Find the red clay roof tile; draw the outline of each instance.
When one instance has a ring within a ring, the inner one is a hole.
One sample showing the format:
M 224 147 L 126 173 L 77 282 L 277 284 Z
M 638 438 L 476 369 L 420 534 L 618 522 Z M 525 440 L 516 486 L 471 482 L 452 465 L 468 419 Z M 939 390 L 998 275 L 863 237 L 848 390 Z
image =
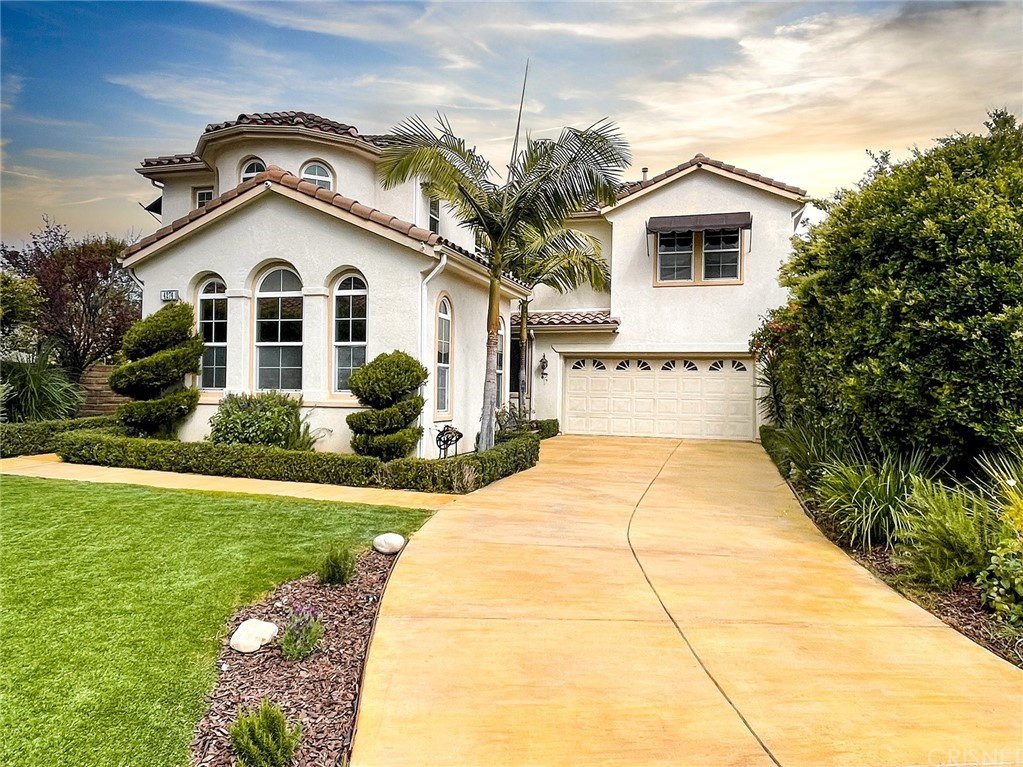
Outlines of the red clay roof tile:
M 528 324 L 530 328 L 567 327 L 607 326 L 609 325 L 618 326 L 620 322 L 619 318 L 611 317 L 609 310 L 585 310 L 581 311 L 542 311 L 530 312 L 528 316 Z M 516 313 L 511 316 L 511 325 L 517 325 L 520 321 L 520 315 Z
M 807 190 L 778 181 L 708 157 L 699 152 L 691 159 L 671 169 L 665 171 L 647 180 L 627 184 L 619 191 L 618 200 L 620 201 L 638 192 L 692 167 L 709 166 L 792 193 L 802 196 L 807 196 Z

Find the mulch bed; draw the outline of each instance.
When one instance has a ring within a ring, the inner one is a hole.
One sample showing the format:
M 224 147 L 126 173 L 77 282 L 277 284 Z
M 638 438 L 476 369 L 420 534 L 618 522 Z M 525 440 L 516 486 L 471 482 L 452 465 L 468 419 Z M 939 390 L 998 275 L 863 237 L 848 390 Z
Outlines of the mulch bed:
M 803 499 L 797 488 L 793 487 L 800 499 L 805 512 L 824 534 L 852 558 L 902 595 L 929 611 L 943 622 L 978 644 L 1018 667 L 1023 668 L 1023 636 L 1012 634 L 982 605 L 980 591 L 973 583 L 962 582 L 950 592 L 943 594 L 916 589 L 907 581 L 904 570 L 895 557 L 895 552 L 882 546 L 865 549 L 852 548 L 840 539 L 828 519 L 812 504 Z
M 281 707 L 289 721 L 301 721 L 304 733 L 295 760 L 296 767 L 335 767 L 349 754 L 362 670 L 379 601 L 394 558 L 371 550 L 359 555 L 353 580 L 343 586 L 321 584 L 314 574 L 283 585 L 262 601 L 243 609 L 231 619 L 217 663 L 218 679 L 206 713 L 199 723 L 191 750 L 194 767 L 233 767 L 228 731 L 240 707 L 255 708 L 265 696 Z M 302 661 L 285 661 L 275 640 L 254 653 L 242 654 L 228 647 L 230 636 L 243 620 L 253 618 L 274 622 L 282 631 L 293 603 L 315 608 L 326 628 L 318 650 Z

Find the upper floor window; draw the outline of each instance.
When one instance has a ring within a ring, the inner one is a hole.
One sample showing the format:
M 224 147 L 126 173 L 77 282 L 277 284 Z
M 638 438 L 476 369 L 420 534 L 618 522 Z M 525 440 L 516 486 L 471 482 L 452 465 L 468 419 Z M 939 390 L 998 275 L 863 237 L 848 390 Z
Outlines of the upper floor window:
M 442 298 L 438 306 L 436 352 L 436 403 L 435 408 L 438 413 L 448 413 L 451 409 L 451 353 L 452 331 L 452 311 L 450 301 L 446 298 Z
M 257 389 L 302 390 L 303 297 L 301 280 L 295 272 L 286 268 L 275 268 L 260 281 L 256 297 L 256 341 Z
M 317 162 L 309 162 L 302 169 L 301 176 L 301 180 L 309 182 L 329 191 L 333 189 L 333 177 L 330 171 L 323 163 Z
M 227 347 L 227 313 L 228 309 L 225 284 L 219 279 L 210 279 L 201 287 L 199 295 L 199 329 L 205 347 L 201 362 L 200 389 L 226 389 Z
M 741 228 L 709 229 L 702 231 L 667 231 L 657 233 L 657 254 L 656 283 L 691 283 L 738 282 L 741 278 L 742 248 Z
M 243 182 L 250 180 L 266 170 L 265 164 L 258 158 L 251 158 L 244 163 L 240 179 Z
M 429 199 L 428 216 L 428 228 L 431 232 L 439 234 L 440 222 L 440 199 L 435 197 Z
M 662 282 L 689 281 L 693 280 L 694 232 L 663 232 L 658 237 L 658 279 Z
M 497 363 L 496 367 L 497 377 L 497 404 L 499 408 L 503 405 L 503 387 L 504 373 L 505 351 L 505 331 L 503 318 L 499 318 L 497 357 Z
M 708 230 L 703 233 L 703 280 L 739 280 L 740 244 L 740 229 L 723 229 L 721 230 Z
M 203 187 L 194 189 L 194 207 L 197 209 L 203 207 L 213 199 L 213 187 Z
M 368 289 L 365 280 L 359 274 L 350 274 L 341 278 L 335 292 L 334 333 L 335 363 L 335 389 L 340 392 L 349 390 L 349 379 L 352 373 L 366 363 L 367 347 L 367 325 Z

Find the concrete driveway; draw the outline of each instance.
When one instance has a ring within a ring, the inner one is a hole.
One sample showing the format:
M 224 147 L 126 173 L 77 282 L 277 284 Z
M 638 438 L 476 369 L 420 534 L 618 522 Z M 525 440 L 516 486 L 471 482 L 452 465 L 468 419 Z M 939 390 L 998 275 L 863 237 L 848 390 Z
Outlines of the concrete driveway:
M 387 587 L 367 664 L 352 767 L 461 767 L 609 765 L 860 767 L 1023 764 L 1023 672 L 985 651 L 883 585 L 823 538 L 804 514 L 758 444 L 669 440 L 561 437 L 544 442 L 540 466 L 446 505 L 418 532 L 403 552 Z

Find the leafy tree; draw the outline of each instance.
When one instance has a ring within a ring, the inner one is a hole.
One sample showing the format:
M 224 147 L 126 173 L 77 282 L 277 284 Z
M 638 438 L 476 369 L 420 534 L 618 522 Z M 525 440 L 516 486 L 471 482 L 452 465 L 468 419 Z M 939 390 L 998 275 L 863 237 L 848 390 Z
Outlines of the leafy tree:
M 797 421 L 816 423 L 845 432 L 877 450 L 906 451 L 919 447 L 962 468 L 978 453 L 1009 446 L 1023 433 L 1023 129 L 1012 115 L 999 111 L 991 113 L 987 136 L 956 134 L 896 165 L 883 153 L 858 188 L 839 192 L 826 206 L 827 217 L 795 243 L 795 256 L 783 273 L 783 283 L 792 290 L 793 306 L 784 316 L 791 324 L 776 352 L 785 358 L 785 410 Z
M 463 226 L 474 234 L 478 249 L 489 261 L 490 274 L 485 375 L 479 449 L 484 450 L 494 445 L 497 384 L 500 279 L 507 272 L 515 273 L 517 259 L 524 257 L 520 245 L 538 236 L 546 239 L 563 227 L 570 214 L 584 209 L 591 203 L 611 204 L 616 200 L 620 171 L 629 164 L 628 146 L 614 124 L 604 121 L 585 129 L 565 128 L 557 140 L 527 138 L 525 149 L 514 149 L 506 177 L 499 183 L 489 162 L 454 133 L 448 121 L 440 116 L 436 132 L 417 116 L 398 125 L 384 150 L 377 170 L 386 189 L 416 178 L 424 179 L 427 193 L 444 201 Z
M 66 228 L 44 217 L 44 229 L 33 234 L 27 247 L 19 250 L 0 243 L 0 262 L 5 270 L 22 279 L 33 278 L 41 301 L 34 325 L 38 335 L 53 344 L 59 360 L 73 382 L 78 382 L 87 366 L 119 350 L 123 335 L 140 314 L 140 294 L 137 285 L 117 261 L 127 244 L 110 236 L 88 236 L 81 240 L 72 239 Z

